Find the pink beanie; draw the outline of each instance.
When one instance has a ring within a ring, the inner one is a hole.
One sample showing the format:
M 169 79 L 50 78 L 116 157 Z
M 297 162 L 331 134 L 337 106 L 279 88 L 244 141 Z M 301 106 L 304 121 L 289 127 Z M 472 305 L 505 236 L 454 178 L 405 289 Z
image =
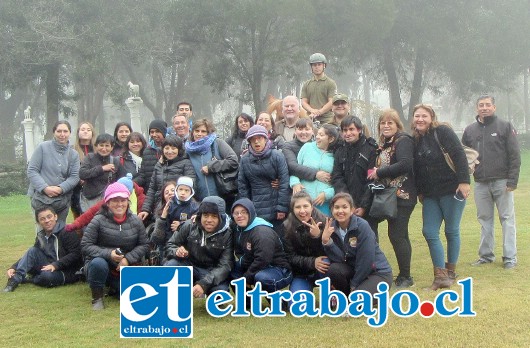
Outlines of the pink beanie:
M 129 190 L 127 188 L 124 184 L 117 182 L 114 183 L 110 185 L 109 185 L 105 191 L 104 198 L 105 203 L 107 203 L 110 199 L 118 197 L 125 198 L 129 198 L 130 194 Z

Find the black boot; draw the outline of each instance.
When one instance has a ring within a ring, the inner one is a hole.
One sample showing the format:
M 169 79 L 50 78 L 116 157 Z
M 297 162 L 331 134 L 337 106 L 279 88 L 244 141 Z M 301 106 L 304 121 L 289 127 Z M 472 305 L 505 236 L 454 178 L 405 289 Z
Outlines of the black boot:
M 8 280 L 8 281 L 5 288 L 2 290 L 5 292 L 12 292 L 18 287 L 19 283 L 20 282 L 16 281 L 13 277 Z
M 95 310 L 100 310 L 104 309 L 104 305 L 103 301 L 104 293 L 103 288 L 91 288 L 92 294 L 92 309 Z

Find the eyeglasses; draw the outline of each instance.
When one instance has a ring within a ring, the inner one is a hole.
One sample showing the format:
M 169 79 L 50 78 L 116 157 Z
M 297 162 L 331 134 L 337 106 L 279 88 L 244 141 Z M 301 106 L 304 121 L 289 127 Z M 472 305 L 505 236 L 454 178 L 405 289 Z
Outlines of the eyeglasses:
M 248 212 L 244 210 L 243 211 L 235 212 L 233 212 L 233 216 L 237 217 L 238 216 L 248 216 Z

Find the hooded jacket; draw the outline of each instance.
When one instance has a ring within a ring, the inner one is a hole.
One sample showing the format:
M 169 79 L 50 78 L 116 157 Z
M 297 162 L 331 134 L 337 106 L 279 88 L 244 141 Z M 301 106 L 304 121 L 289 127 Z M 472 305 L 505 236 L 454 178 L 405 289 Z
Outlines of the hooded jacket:
M 243 227 L 236 226 L 234 230 L 234 253 L 240 270 L 243 274 L 249 284 L 254 284 L 255 275 L 260 271 L 270 267 L 279 267 L 291 270 L 283 244 L 278 235 L 272 228 L 272 224 L 257 216 L 253 203 L 248 198 L 243 198 L 236 201 L 233 205 L 231 211 L 233 212 L 234 208 L 239 205 L 245 208 L 249 213 L 249 222 L 247 226 Z
M 203 289 L 206 292 L 212 287 L 219 284 L 227 279 L 233 266 L 233 248 L 232 231 L 230 227 L 230 219 L 225 212 L 225 203 L 222 198 L 215 196 L 208 196 L 202 201 L 201 205 L 211 203 L 217 206 L 219 218 L 219 223 L 217 229 L 210 233 L 203 230 L 201 223 L 201 214 L 199 211 L 194 223 L 190 220 L 186 221 L 176 234 L 175 232 L 168 241 L 166 249 L 166 256 L 168 259 L 175 258 L 176 250 L 181 246 L 185 247 L 188 252 L 187 258 L 193 266 L 210 270 L 207 274 L 197 282 Z
M 392 273 L 391 267 L 376 241 L 374 233 L 368 224 L 365 220 L 354 215 L 352 215 L 343 241 L 338 232 L 339 227 L 336 221 L 332 222 L 336 232 L 331 235 L 330 242 L 323 247 L 325 251 L 332 263 L 347 263 L 354 271 L 354 275 L 350 282 L 350 286 L 355 289 L 370 275 L 374 273 Z
M 285 159 L 279 150 L 269 149 L 263 156 L 259 157 L 254 156 L 250 151 L 243 155 L 241 159 L 238 180 L 239 197 L 251 199 L 254 202 L 257 215 L 269 221 L 276 220 L 277 211 L 287 213 L 289 209 L 290 194 L 288 169 Z M 275 189 L 271 188 L 271 182 L 279 178 L 279 188 Z
M 77 234 L 68 232 L 65 231 L 65 222 L 58 220 L 49 238 L 46 238 L 46 234 L 43 229 L 39 230 L 35 239 L 34 247 L 43 251 L 47 258 L 49 263 L 54 266 L 56 271 L 61 271 L 65 278 L 65 283 L 71 283 L 75 278 L 75 272 L 81 267 L 82 263 L 81 251 L 79 238 Z M 11 268 L 16 269 L 20 260 L 18 260 Z

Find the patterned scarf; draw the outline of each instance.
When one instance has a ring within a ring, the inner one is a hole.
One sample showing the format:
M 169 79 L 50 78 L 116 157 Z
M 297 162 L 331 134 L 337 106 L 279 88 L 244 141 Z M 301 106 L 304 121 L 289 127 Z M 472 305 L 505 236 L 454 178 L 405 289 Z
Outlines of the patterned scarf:
M 200 139 L 192 142 L 188 140 L 185 144 L 185 150 L 190 153 L 195 153 L 203 155 L 207 153 L 210 150 L 211 146 L 217 137 L 216 133 L 212 133 Z
M 256 157 L 260 158 L 269 152 L 272 146 L 272 141 L 268 139 L 263 150 L 259 152 L 256 152 L 250 144 L 248 148 L 250 152 L 250 153 Z
M 385 139 L 384 143 L 380 149 L 380 153 L 377 162 L 377 167 L 382 168 L 390 166 L 392 157 L 395 152 L 395 141 L 396 139 L 394 135 L 391 139 Z M 402 175 L 395 178 L 380 178 L 379 182 L 383 183 L 387 187 L 401 187 L 403 182 L 407 179 L 407 175 Z

